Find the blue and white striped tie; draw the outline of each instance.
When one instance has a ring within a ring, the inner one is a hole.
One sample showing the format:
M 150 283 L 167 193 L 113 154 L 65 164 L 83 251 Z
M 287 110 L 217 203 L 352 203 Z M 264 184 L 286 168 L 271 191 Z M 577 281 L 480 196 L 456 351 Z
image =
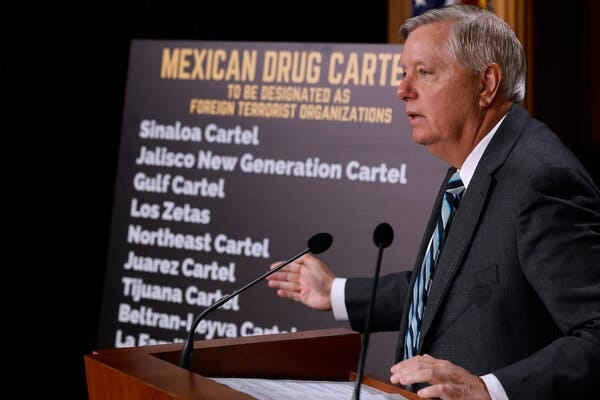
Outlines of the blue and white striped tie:
M 414 284 L 412 299 L 408 315 L 408 325 L 405 337 L 404 354 L 404 359 L 411 358 L 419 353 L 419 339 L 421 323 L 425 306 L 428 296 L 441 244 L 445 238 L 445 233 L 452 220 L 452 216 L 458 207 L 462 194 L 465 188 L 457 170 L 451 177 L 449 181 L 445 192 L 440 215 L 430 241 L 420 270 Z

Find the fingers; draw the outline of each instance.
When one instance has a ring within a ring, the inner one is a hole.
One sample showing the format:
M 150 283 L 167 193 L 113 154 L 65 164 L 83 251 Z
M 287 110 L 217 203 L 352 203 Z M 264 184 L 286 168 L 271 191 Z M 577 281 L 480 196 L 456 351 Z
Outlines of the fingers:
M 298 272 L 301 266 L 302 266 L 302 262 L 294 261 L 289 264 L 283 268 L 282 269 L 281 271 L 296 272 Z M 283 262 L 276 262 L 270 265 L 270 269 L 273 269 L 279 266 Z M 277 274 L 278 272 L 274 273 Z
M 277 288 L 281 288 L 289 290 L 297 290 L 293 287 L 295 287 L 299 284 L 301 276 L 300 277 L 300 272 L 293 272 L 282 270 L 269 275 L 267 278 L 268 283 L 270 287 Z
M 277 279 L 277 277 L 268 280 L 268 286 L 271 288 L 277 289 L 277 295 L 283 298 L 288 298 L 296 301 L 300 301 L 301 285 L 296 278 L 290 281 L 289 274 L 285 273 L 281 273 L 281 278 Z M 272 275 L 267 278 L 270 278 L 278 273 Z
M 268 286 L 272 288 L 281 290 L 290 291 L 300 291 L 301 289 L 301 285 L 298 281 L 284 280 L 269 280 L 268 282 Z
M 317 258 L 307 254 L 273 273 L 267 277 L 269 287 L 277 289 L 277 295 L 281 297 L 291 299 L 302 303 L 314 309 L 321 310 L 331 310 L 331 288 L 334 277 L 333 273 Z M 271 268 L 276 268 L 280 263 L 271 264 Z
M 280 270 L 272 274 L 267 277 L 268 285 L 271 288 L 277 289 L 278 296 L 291 299 L 299 302 L 299 293 L 301 289 L 300 278 L 300 272 L 302 264 L 297 262 L 293 262 Z M 274 269 L 282 263 L 278 262 L 272 264 L 269 268 Z
M 283 272 L 292 273 L 299 273 L 303 265 L 303 263 L 297 260 L 297 261 L 292 262 L 284 267 L 280 270 L 274 273 L 267 278 L 269 278 L 277 275 Z M 271 270 L 281 265 L 283 263 L 281 262 L 277 262 L 270 265 Z
M 404 385 L 409 385 L 417 383 L 429 382 L 433 379 L 434 373 L 433 358 L 427 355 L 423 356 L 418 355 L 395 365 L 391 368 L 391 375 L 390 379 L 392 383 L 398 383 Z
M 284 270 L 279 271 L 272 274 L 267 277 L 267 280 L 286 281 L 296 282 L 299 281 L 300 277 L 300 273 L 298 272 L 294 272 L 288 271 Z
M 280 270 L 269 275 L 266 279 L 270 281 L 299 281 L 299 275 L 301 268 L 302 264 L 296 262 L 292 262 Z M 276 268 L 282 263 L 279 262 L 271 264 L 270 269 Z
M 417 393 L 420 397 L 431 398 L 436 397 L 444 400 L 459 399 L 484 399 L 489 400 L 490 396 L 485 385 L 481 379 L 462 368 L 453 364 L 449 361 L 436 359 L 428 355 L 416 356 L 408 360 L 403 361 L 393 366 L 391 370 L 392 375 L 389 380 L 393 383 L 398 383 L 404 385 L 410 385 L 418 383 L 430 383 L 431 385 L 419 390 Z

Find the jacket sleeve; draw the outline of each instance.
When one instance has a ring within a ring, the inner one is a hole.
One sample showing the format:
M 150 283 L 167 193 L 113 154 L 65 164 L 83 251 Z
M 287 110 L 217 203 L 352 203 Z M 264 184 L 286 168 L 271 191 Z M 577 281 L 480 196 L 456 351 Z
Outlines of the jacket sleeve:
M 404 303 L 410 281 L 411 272 L 401 272 L 382 276 L 378 279 L 377 286 L 376 296 L 371 315 L 370 328 L 371 331 L 394 331 L 399 329 Z M 346 305 L 352 330 L 363 331 L 374 279 L 372 278 L 351 278 L 347 280 L 345 291 Z

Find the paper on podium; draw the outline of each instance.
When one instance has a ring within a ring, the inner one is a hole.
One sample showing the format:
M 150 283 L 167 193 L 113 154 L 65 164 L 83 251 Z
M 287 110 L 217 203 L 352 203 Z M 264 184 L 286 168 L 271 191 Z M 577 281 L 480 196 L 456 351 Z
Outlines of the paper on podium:
M 318 381 L 296 380 L 260 379 L 250 378 L 209 378 L 228 386 L 236 390 L 247 394 L 258 400 L 303 400 L 313 398 L 321 398 L 331 400 L 351 400 L 353 397 L 355 382 L 351 381 Z M 360 396 L 362 400 L 409 400 L 400 394 L 394 394 L 386 393 L 378 389 L 362 384 L 361 389 Z

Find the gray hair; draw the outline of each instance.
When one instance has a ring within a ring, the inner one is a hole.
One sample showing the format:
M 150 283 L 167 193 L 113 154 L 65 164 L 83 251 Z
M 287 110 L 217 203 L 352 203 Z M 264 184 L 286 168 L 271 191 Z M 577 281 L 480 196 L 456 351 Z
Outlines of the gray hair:
M 502 71 L 502 80 L 500 86 L 500 91 L 509 101 L 520 102 L 525 98 L 526 62 L 523 48 L 510 26 L 491 11 L 468 5 L 452 5 L 433 9 L 405 21 L 400 30 L 402 37 L 406 40 L 412 31 L 421 26 L 440 21 L 449 21 L 453 23 L 448 44 L 448 53 L 467 69 L 477 72 L 483 71 L 492 63 L 497 63 Z

